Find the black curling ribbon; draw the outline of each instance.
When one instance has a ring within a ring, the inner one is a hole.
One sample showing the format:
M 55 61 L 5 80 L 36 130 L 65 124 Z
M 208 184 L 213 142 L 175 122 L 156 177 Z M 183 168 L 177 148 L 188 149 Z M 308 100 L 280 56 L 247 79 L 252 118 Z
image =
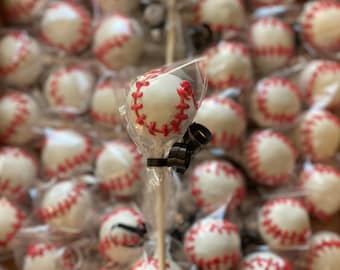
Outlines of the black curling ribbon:
M 211 139 L 211 132 L 204 126 L 200 124 L 193 122 L 189 127 L 185 133 L 183 137 L 182 142 L 177 142 L 173 144 L 171 148 L 167 158 L 147 158 L 147 167 L 169 167 L 173 168 L 176 172 L 180 173 L 184 173 L 189 166 L 193 155 L 199 151 L 200 151 L 202 146 L 206 145 Z
M 145 223 L 143 223 L 137 226 L 132 226 L 125 224 L 121 223 L 117 223 L 111 227 L 111 231 L 112 230 L 116 228 L 119 228 L 135 234 L 139 236 L 141 240 L 140 243 L 128 246 L 129 247 L 133 247 L 143 246 L 145 238 L 147 231 Z

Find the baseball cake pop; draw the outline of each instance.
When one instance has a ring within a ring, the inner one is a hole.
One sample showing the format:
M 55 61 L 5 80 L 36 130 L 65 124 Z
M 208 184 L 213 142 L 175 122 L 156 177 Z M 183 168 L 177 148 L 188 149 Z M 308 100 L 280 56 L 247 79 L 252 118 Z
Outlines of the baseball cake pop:
M 130 270 L 159 270 L 159 260 L 156 258 L 151 257 L 147 257 L 140 260 L 131 267 Z M 165 268 L 167 270 L 181 270 L 181 269 L 168 255 L 167 258 Z
M 245 257 L 242 263 L 240 270 L 293 270 L 293 267 L 290 262 L 286 259 L 277 255 L 274 253 L 266 251 L 261 251 L 259 252 L 255 252 L 250 254 Z

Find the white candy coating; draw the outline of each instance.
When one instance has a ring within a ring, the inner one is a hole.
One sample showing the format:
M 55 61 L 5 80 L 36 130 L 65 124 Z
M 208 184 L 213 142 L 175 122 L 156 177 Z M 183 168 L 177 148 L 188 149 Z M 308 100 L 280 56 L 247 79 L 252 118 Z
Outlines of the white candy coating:
M 98 60 L 110 69 L 119 69 L 133 64 L 138 60 L 143 48 L 142 30 L 138 22 L 131 18 L 118 14 L 113 14 L 103 20 L 99 25 L 95 32 L 94 39 L 94 45 L 93 50 Z
M 227 270 L 238 264 L 240 257 L 240 239 L 237 227 L 233 224 L 226 220 L 218 220 L 210 218 L 206 218 L 197 222 L 190 228 L 186 234 L 184 242 L 184 249 L 189 260 L 197 265 L 200 269 L 205 270 L 211 269 L 213 264 L 215 269 Z
M 90 194 L 84 183 L 78 182 L 66 181 L 64 182 L 60 182 L 54 185 L 45 193 L 39 208 L 39 215 L 47 224 L 60 231 L 66 230 L 71 230 L 77 232 L 81 231 L 82 229 L 86 227 L 90 216 L 92 203 Z
M 101 224 L 99 235 L 99 250 L 104 257 L 120 265 L 124 265 L 138 258 L 142 254 L 143 250 L 140 244 L 142 239 L 138 234 L 131 232 L 119 227 L 115 227 L 115 225 L 122 224 L 133 227 L 139 227 L 143 226 L 144 221 L 140 212 L 132 208 L 124 207 L 117 207 L 103 217 Z
M 306 242 L 311 232 L 310 229 L 310 220 L 307 211 L 299 200 L 292 198 L 278 198 L 266 202 L 260 211 L 258 219 L 258 228 L 261 235 L 264 240 L 271 248 L 280 249 L 289 248 L 294 246 L 306 244 Z
M 78 66 L 67 66 L 55 70 L 50 73 L 44 85 L 44 94 L 51 109 L 61 114 L 80 114 L 85 112 L 88 108 L 90 104 L 95 78 L 88 69 Z
M 0 78 L 6 83 L 13 86 L 20 87 L 28 86 L 34 83 L 42 72 L 43 65 L 42 64 L 42 53 L 39 45 L 36 40 L 35 40 L 23 32 L 11 32 L 11 33 L 4 35 L 0 41 Z
M 267 252 L 264 251 L 260 252 L 255 252 L 250 254 L 245 257 L 242 263 L 240 270 L 293 270 L 292 266 L 289 261 L 288 261 L 284 258 L 277 255 L 271 252 Z
M 239 104 L 228 98 L 218 97 L 217 96 L 204 99 L 195 117 L 194 121 L 198 123 L 202 124 L 208 128 L 212 134 L 212 139 L 210 143 L 215 146 L 218 146 L 230 148 L 238 146 L 242 139 L 246 128 L 246 116 L 243 108 Z
M 3 95 L 0 99 L 0 142 L 8 144 L 21 145 L 29 142 L 35 137 L 34 128 L 38 123 L 40 111 L 38 106 L 35 101 L 28 95 L 24 93 L 12 91 Z
M 130 270 L 158 270 L 160 269 L 159 264 L 159 260 L 156 258 L 148 257 L 140 260 L 131 267 Z M 169 254 L 167 254 L 165 269 L 168 270 L 181 270 L 181 269 L 169 256 Z

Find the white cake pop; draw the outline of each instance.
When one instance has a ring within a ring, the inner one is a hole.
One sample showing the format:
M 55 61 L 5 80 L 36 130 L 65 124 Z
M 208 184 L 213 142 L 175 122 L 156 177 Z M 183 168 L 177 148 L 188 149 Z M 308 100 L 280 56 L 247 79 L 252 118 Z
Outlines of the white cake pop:
M 276 5 L 284 5 L 291 4 L 295 2 L 295 0 L 252 0 L 250 1 L 253 7 L 273 6 Z
M 159 270 L 159 260 L 156 258 L 148 257 L 140 260 L 131 267 L 130 270 Z M 167 256 L 165 264 L 165 269 L 168 270 L 181 270 L 181 269 L 172 259 Z
M 6 83 L 13 86 L 22 87 L 31 85 L 35 82 L 41 73 L 43 67 L 41 54 L 42 54 L 39 44 L 35 40 L 25 33 L 17 31 L 4 35 L 0 41 L 0 78 Z
M 340 140 L 340 120 L 334 115 L 326 111 L 322 110 L 317 110 L 313 111 L 310 111 L 304 115 L 296 131 L 296 143 L 301 152 L 306 156 L 311 159 L 315 161 L 325 160 L 334 156 L 337 152 L 339 146 Z
M 35 157 L 28 152 L 23 149 L 12 147 L 5 147 L 0 149 L 0 193 L 1 195 L 11 199 L 21 199 L 36 179 L 38 172 L 38 163 Z
M 340 239 L 339 235 L 332 232 L 325 231 L 321 231 L 312 236 L 308 252 L 307 259 L 307 263 L 306 270 L 338 270 L 340 263 Z
M 84 113 L 88 108 L 90 104 L 94 83 L 94 77 L 89 70 L 83 67 L 71 65 L 71 66 L 62 67 L 55 70 L 50 73 L 44 85 L 44 94 L 51 109 L 62 114 L 77 114 Z
M 118 14 L 113 14 L 103 19 L 100 23 L 95 32 L 93 50 L 98 60 L 110 69 L 119 69 L 133 64 L 138 60 L 143 48 L 143 39 L 142 30 L 138 22 L 131 18 Z
M 12 241 L 16 236 L 18 232 L 21 228 L 23 225 L 24 219 L 24 215 L 22 211 L 5 198 L 1 198 L 0 201 L 0 249 L 4 249 L 3 248 L 7 249 L 8 247 L 12 242 Z
M 208 81 L 211 86 L 218 89 L 221 89 L 229 87 L 236 87 L 245 88 L 251 85 L 253 73 L 249 49 L 244 45 L 240 43 L 224 41 L 220 41 L 216 46 L 212 47 L 205 52 L 206 59 L 203 66 L 207 75 Z
M 142 155 L 138 153 L 136 146 L 131 143 L 119 141 L 111 141 L 103 146 L 97 155 L 96 162 L 95 174 L 99 183 L 99 184 L 103 191 L 108 192 L 119 197 L 127 197 L 135 195 L 141 186 L 142 175 L 143 173 Z
M 266 244 L 275 249 L 283 249 L 306 244 L 311 232 L 309 216 L 303 204 L 298 199 L 292 198 L 278 198 L 266 202 L 261 208 L 258 219 L 258 228 L 260 233 Z
M 293 270 L 293 267 L 290 262 L 286 259 L 275 254 L 271 252 L 259 251 L 261 252 L 255 252 L 250 254 L 245 257 L 242 263 L 240 270 Z
M 101 10 L 106 13 L 117 12 L 127 14 L 129 14 L 136 10 L 138 8 L 139 2 L 138 0 L 128 0 L 130 1 L 122 0 L 97 0 L 96 2 Z
M 91 18 L 89 12 L 81 5 L 75 2 L 58 1 L 56 2 L 51 2 L 45 10 L 40 23 L 40 35 L 43 41 L 52 47 L 55 47 L 68 52 L 79 52 L 88 46 L 91 36 Z
M 308 63 L 305 67 L 300 74 L 298 78 L 299 85 L 305 98 L 306 98 L 308 105 L 315 105 L 321 107 L 338 107 L 340 104 L 340 65 L 338 62 L 326 60 L 313 60 Z
M 14 23 L 24 23 L 33 20 L 42 10 L 47 1 L 48 0 L 5 0 L 2 4 L 2 9 L 4 18 L 8 21 Z
M 240 239 L 237 226 L 226 220 L 219 220 L 211 218 L 206 218 L 195 223 L 188 231 L 185 236 L 184 245 L 185 252 L 189 260 L 203 270 L 217 269 L 222 270 L 227 270 L 237 265 L 240 258 Z
M 305 41 L 314 48 L 318 50 L 337 51 L 340 49 L 340 29 L 338 26 L 340 23 L 340 5 L 338 1 L 328 0 L 322 0 L 320 1 L 316 1 L 308 2 L 305 6 L 300 18 L 300 23 L 302 27 L 302 35 Z
M 63 181 L 52 186 L 44 195 L 38 210 L 39 217 L 45 222 L 53 228 L 59 231 L 66 231 L 70 230 L 78 232 L 85 228 L 91 215 L 91 207 L 92 203 L 90 194 L 85 184 L 82 182 Z
M 292 126 L 299 115 L 301 110 L 301 102 L 300 91 L 296 85 L 285 78 L 277 77 L 271 77 L 260 81 L 256 86 L 251 96 L 250 108 L 251 112 L 250 114 L 257 124 L 262 127 L 277 127 Z
M 138 258 L 142 254 L 143 250 L 141 243 L 143 242 L 142 236 L 126 229 L 118 226 L 119 224 L 141 229 L 144 228 L 144 219 L 140 212 L 133 208 L 121 206 L 123 207 L 117 207 L 103 217 L 101 224 L 99 236 L 99 244 L 98 248 L 101 254 L 107 259 L 120 265 L 124 265 Z
M 246 16 L 242 0 L 197 0 L 197 3 L 194 8 L 194 18 L 195 22 L 200 23 L 205 23 L 209 25 L 214 31 L 235 30 L 239 30 L 245 26 Z
M 294 53 L 294 35 L 292 30 L 289 25 L 280 19 L 268 17 L 257 19 L 250 27 L 249 32 L 249 37 L 254 58 L 255 65 L 260 73 L 268 73 L 279 68 L 285 67 L 289 62 Z
M 259 183 L 270 186 L 276 186 L 285 183 L 290 180 L 290 175 L 292 174 L 295 167 L 296 152 L 292 144 L 288 138 L 277 132 L 270 130 L 263 130 L 257 132 L 251 136 L 246 146 L 245 153 L 245 157 L 248 170 L 253 180 Z
M 243 198 L 245 194 L 245 188 L 244 179 L 242 173 L 231 164 L 229 162 L 214 160 L 212 161 L 206 161 L 197 165 L 194 169 L 190 178 L 190 186 L 191 192 L 198 206 L 201 207 L 207 211 L 213 210 L 220 206 L 227 205 L 232 207 L 238 204 Z
M 89 138 L 86 137 L 75 131 L 65 129 L 63 130 L 54 130 L 47 134 L 43 145 L 41 158 L 43 167 L 45 174 L 48 178 L 55 177 L 67 177 L 75 173 L 86 169 L 89 165 L 91 157 L 92 148 L 92 144 Z
M 69 270 L 74 269 L 74 263 L 72 260 L 72 255 L 70 251 L 66 249 L 59 248 L 55 245 L 51 243 L 31 243 L 27 248 L 23 264 L 23 270 Z
M 150 137 L 168 141 L 172 136 L 184 133 L 188 119 L 192 119 L 197 109 L 197 104 L 194 96 L 195 91 L 189 81 L 169 73 L 165 73 L 161 74 L 159 70 L 154 70 L 139 78 L 134 82 L 128 94 L 127 100 L 127 104 L 129 111 L 129 119 L 136 127 L 137 135 L 142 138 Z
M 300 176 L 300 182 L 301 188 L 305 196 L 305 202 L 308 209 L 316 216 L 322 219 L 328 219 L 340 209 L 340 197 L 337 195 L 340 194 L 340 171 L 336 168 L 331 166 L 320 164 L 315 164 L 305 168 Z
M 115 94 L 114 91 L 122 91 L 125 89 L 121 86 L 115 86 L 112 81 L 104 81 L 97 84 L 94 93 L 92 97 L 91 108 L 91 115 L 94 121 L 101 124 L 111 127 L 115 125 L 120 122 L 119 105 L 119 103 Z
M 232 148 L 238 146 L 242 139 L 244 135 L 246 127 L 246 117 L 245 112 L 241 105 L 232 100 L 228 98 L 215 96 L 217 97 L 211 97 L 204 99 L 195 117 L 194 121 L 198 123 L 202 124 L 208 128 L 212 134 L 212 139 L 210 143 L 214 146 Z
M 40 111 L 38 106 L 35 101 L 28 95 L 24 93 L 13 91 L 7 93 L 0 97 L 0 142 L 3 143 L 17 145 L 21 145 L 26 143 L 30 141 L 35 137 L 34 128 L 38 123 Z

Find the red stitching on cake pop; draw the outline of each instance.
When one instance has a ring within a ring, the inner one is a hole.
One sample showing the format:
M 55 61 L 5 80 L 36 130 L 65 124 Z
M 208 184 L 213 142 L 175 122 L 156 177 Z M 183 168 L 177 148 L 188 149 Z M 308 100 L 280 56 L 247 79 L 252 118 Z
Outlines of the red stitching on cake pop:
M 267 95 L 269 90 L 271 86 L 277 86 L 286 88 L 294 94 L 297 100 L 300 100 L 300 93 L 298 87 L 293 83 L 286 79 L 278 77 L 272 77 L 265 80 L 261 82 L 256 90 L 256 102 L 259 110 L 263 115 L 265 119 L 273 122 L 279 124 L 290 123 L 295 120 L 298 115 L 298 111 L 291 113 L 285 112 L 279 113 L 271 112 L 267 105 L 268 105 Z
M 234 192 L 231 197 L 226 200 L 226 203 L 228 203 L 228 207 L 233 207 L 239 203 L 243 199 L 245 195 L 245 188 L 243 184 L 243 177 L 239 171 L 233 166 L 227 162 L 223 161 L 219 161 L 215 160 L 216 161 L 208 161 L 201 164 L 196 167 L 193 172 L 190 178 L 191 190 L 192 195 L 195 199 L 196 203 L 199 207 L 203 207 L 208 210 L 213 209 L 214 205 L 206 201 L 206 200 L 202 194 L 202 190 L 197 183 L 204 172 L 211 173 L 217 175 L 222 171 L 223 171 L 225 175 L 234 177 L 234 178 L 239 184 L 239 185 Z
M 322 164 L 314 164 L 313 166 L 305 169 L 302 173 L 299 180 L 299 185 L 301 189 L 306 191 L 305 187 L 307 183 L 313 175 L 314 174 L 332 174 L 339 178 L 339 182 L 340 180 L 340 172 L 337 168 Z M 331 217 L 331 215 L 326 213 L 326 212 L 319 208 L 318 205 L 314 204 L 311 200 L 308 199 L 307 194 L 304 198 L 304 205 L 305 203 L 307 209 L 311 212 L 317 217 L 324 220 L 329 220 Z
M 19 184 L 15 186 L 13 186 L 12 179 L 8 178 L 5 179 L 0 172 L 0 193 L 5 194 L 9 194 L 17 199 L 20 199 L 24 193 L 23 186 Z M 32 163 L 35 169 L 36 175 L 38 172 L 38 162 L 36 158 L 32 154 L 27 152 L 22 149 L 14 147 L 5 147 L 1 149 L 0 150 L 0 156 L 2 156 L 6 159 L 6 155 L 11 155 L 17 157 L 23 157 L 30 160 Z
M 194 263 L 199 267 L 206 269 L 215 269 L 215 267 L 221 264 L 225 264 L 230 263 L 233 265 L 237 264 L 241 256 L 239 251 L 234 251 L 230 253 L 227 251 L 221 256 L 215 256 L 210 259 L 199 258 L 199 257 L 195 252 L 195 241 L 196 235 L 200 233 L 200 231 L 206 229 L 212 232 L 217 232 L 221 235 L 224 231 L 228 235 L 233 233 L 238 234 L 238 230 L 237 226 L 230 222 L 226 220 L 212 220 L 208 223 L 200 221 L 194 224 L 188 231 L 185 237 L 184 244 L 184 249 L 186 254 L 190 261 Z
M 88 161 L 89 161 L 91 153 L 92 153 L 92 144 L 90 138 L 86 136 L 77 133 L 77 136 L 78 135 L 83 138 L 85 146 L 84 150 L 78 154 L 70 157 L 66 156 L 64 160 L 58 164 L 56 168 L 54 169 L 48 166 L 51 164 L 46 164 L 44 170 L 45 175 L 49 178 L 55 177 L 56 176 L 60 176 L 60 174 L 64 174 L 74 169 L 78 166 L 80 166 Z M 54 134 L 52 133 L 51 135 L 44 138 L 43 145 L 44 149 L 47 145 L 50 140 L 51 141 L 55 140 L 54 138 Z M 55 132 L 61 132 L 64 130 L 59 130 Z
M 244 45 L 240 43 L 227 41 L 221 41 L 217 45 L 212 47 L 205 51 L 204 55 L 209 59 L 221 49 L 225 49 L 230 50 L 231 54 L 233 54 L 240 53 L 243 57 L 248 58 L 250 63 L 250 50 Z M 209 80 L 208 83 L 212 87 L 221 89 L 230 86 L 245 87 L 249 86 L 251 83 L 251 79 L 247 78 L 241 77 L 238 78 L 233 75 L 229 74 L 224 80 L 215 81 Z M 202 68 L 206 70 L 206 62 L 210 60 L 207 60 L 202 62 Z
M 23 32 L 16 31 L 8 34 L 3 38 L 10 37 L 17 40 L 20 44 L 20 46 L 18 50 L 16 55 L 13 58 L 12 62 L 7 65 L 3 66 L 0 66 L 0 75 L 4 76 L 8 75 L 18 69 L 19 66 L 24 60 L 27 56 L 29 52 L 29 46 L 31 42 L 31 41 L 28 35 Z
M 337 237 L 332 238 L 334 239 L 325 239 L 317 243 L 311 245 L 308 256 L 307 257 L 307 266 L 306 270 L 313 270 L 314 268 L 314 260 L 318 259 L 321 256 L 322 252 L 326 251 L 326 252 L 331 250 L 332 249 L 340 249 L 340 239 Z
M 313 47 L 319 50 L 335 50 L 339 49 L 340 45 L 340 38 L 333 43 L 325 45 L 321 45 L 316 41 L 312 31 L 313 27 L 313 21 L 315 18 L 317 13 L 321 11 L 334 8 L 336 9 L 340 9 L 340 3 L 336 1 L 333 1 L 323 0 L 321 1 L 315 1 L 311 3 L 305 11 L 305 14 L 303 14 L 303 18 L 301 23 L 302 27 L 302 33 L 305 40 Z
M 63 215 L 73 207 L 77 202 L 79 198 L 83 195 L 86 190 L 86 186 L 84 182 L 80 182 L 73 185 L 72 190 L 69 191 L 65 199 L 61 200 L 54 205 L 45 207 L 42 207 L 38 209 L 38 215 L 42 220 L 47 221 L 58 217 Z
M 313 111 L 306 115 L 304 120 L 302 121 L 300 130 L 301 144 L 300 144 L 304 153 L 308 155 L 310 155 L 313 160 L 317 160 L 322 159 L 327 157 L 321 157 L 314 147 L 313 140 L 313 130 L 316 125 L 321 121 L 326 120 L 332 121 L 336 126 L 340 127 L 340 119 L 338 118 L 334 115 L 326 111 L 319 110 L 321 111 Z
M 23 225 L 23 221 L 25 217 L 24 213 L 18 208 L 7 200 L 8 199 L 1 198 L 0 201 L 0 207 L 9 207 L 15 210 L 15 215 L 16 221 L 12 224 L 11 225 L 11 231 L 7 232 L 4 237 L 4 238 L 0 240 L 0 247 L 6 247 L 9 243 L 16 235 L 19 230 L 22 226 Z M 7 217 L 2 217 L 5 218 L 9 218 Z
M 159 260 L 155 258 L 149 257 L 146 258 L 141 260 L 136 263 L 132 266 L 131 270 L 141 270 L 145 267 L 152 266 L 156 269 L 158 270 L 159 268 Z M 170 269 L 170 264 L 166 262 L 165 264 L 165 268 L 168 269 Z M 142 267 L 144 267 L 143 268 L 139 268 Z
M 99 240 L 98 249 L 102 256 L 109 259 L 109 258 L 105 252 L 113 246 L 126 246 L 137 245 L 139 244 L 141 239 L 140 238 L 137 234 L 127 233 L 120 237 L 116 235 L 115 236 L 109 235 L 104 237 Z M 101 219 L 101 224 L 103 227 L 103 224 L 109 221 L 111 217 L 116 215 L 121 212 L 129 212 L 135 219 L 136 217 L 136 225 L 141 225 L 145 222 L 140 212 L 132 208 L 126 207 L 118 207 L 113 210 L 104 216 L 102 220 Z
M 4 17 L 8 20 L 12 20 L 16 18 L 19 18 L 20 20 L 20 16 L 24 15 L 31 12 L 34 8 L 37 3 L 39 3 L 39 0 L 27 0 L 25 1 L 21 1 L 17 3 L 16 1 L 11 1 L 7 4 L 3 4 L 3 13 Z
M 319 76 L 323 76 L 324 74 L 329 72 L 334 73 L 339 73 L 338 75 L 340 76 L 340 65 L 336 62 L 324 60 L 320 60 L 307 83 L 306 90 L 305 88 L 306 93 L 306 97 L 308 101 L 309 105 L 315 103 L 314 90 L 315 84 L 319 77 Z M 339 100 L 337 104 L 332 104 L 327 107 L 335 107 L 339 105 L 340 101 Z
M 264 130 L 262 131 L 258 131 L 253 134 L 249 140 L 248 145 L 247 143 L 245 151 L 246 153 L 246 157 L 248 168 L 251 172 L 255 181 L 256 179 L 261 180 L 266 184 L 269 185 L 277 185 L 286 181 L 289 177 L 290 172 L 283 172 L 279 174 L 275 175 L 268 175 L 261 167 L 260 159 L 260 155 L 258 152 L 258 146 L 262 139 L 270 137 L 275 137 L 286 145 L 291 151 L 293 157 L 295 158 L 297 155 L 296 151 L 293 145 L 288 138 L 281 134 L 277 132 L 270 130 Z
M 123 34 L 113 36 L 110 38 L 105 40 L 100 44 L 94 47 L 94 53 L 99 60 L 106 66 L 109 68 L 112 68 L 110 63 L 105 59 L 105 57 L 110 50 L 116 47 L 121 48 L 130 38 L 133 32 L 133 27 L 130 18 L 122 14 L 116 14 L 116 13 L 111 16 L 106 18 L 101 22 L 99 24 L 96 30 L 103 24 L 108 20 L 114 18 L 119 18 L 123 20 L 124 20 L 127 25 L 128 29 L 128 32 Z
M 135 82 L 136 89 L 131 95 L 133 99 L 133 103 L 130 108 L 135 112 L 136 118 L 136 124 L 142 126 L 147 129 L 150 134 L 154 136 L 158 133 L 166 137 L 171 133 L 180 133 L 180 126 L 184 120 L 186 120 L 189 116 L 184 112 L 190 108 L 190 104 L 186 103 L 186 101 L 193 101 L 195 107 L 197 110 L 197 104 L 194 98 L 194 90 L 188 80 L 182 80 L 176 90 L 180 100 L 176 106 L 177 112 L 169 123 L 165 123 L 160 127 L 158 127 L 156 122 L 154 121 L 147 122 L 147 115 L 141 111 L 143 108 L 143 102 L 138 103 L 138 100 L 142 98 L 144 94 L 142 88 L 145 86 L 149 86 L 150 82 L 149 80 L 155 78 L 159 75 L 160 71 L 158 70 L 154 70 L 143 77 L 139 79 Z
M 193 10 L 194 17 L 193 19 L 195 23 L 208 23 L 212 30 L 220 32 L 224 31 L 229 30 L 239 31 L 241 28 L 242 27 L 232 23 L 228 25 L 226 25 L 222 23 L 210 23 L 203 21 L 202 20 L 201 11 L 202 5 L 208 0 L 198 0 L 196 4 L 194 5 Z M 245 6 L 244 5 L 243 0 L 236 0 L 239 4 L 242 11 L 244 13 Z
M 253 46 L 252 51 L 255 56 L 269 56 L 269 57 L 274 55 L 285 56 L 287 57 L 287 61 L 292 57 L 294 52 L 294 48 L 292 47 L 285 46 L 281 45 L 262 45 L 258 46 L 256 45 L 254 40 L 253 35 L 254 28 L 258 25 L 270 25 L 274 27 L 276 26 L 281 28 L 293 36 L 293 33 L 291 27 L 283 21 L 275 18 L 269 17 L 265 17 L 263 18 L 257 19 L 256 21 L 251 24 L 249 32 L 249 38 L 252 45 Z
M 11 139 L 11 137 L 15 135 L 17 131 L 17 127 L 25 123 L 30 114 L 30 113 L 29 109 L 27 105 L 29 101 L 27 95 L 19 92 L 14 91 L 3 95 L 0 99 L 0 102 L 4 101 L 2 100 L 8 99 L 13 100 L 13 104 L 17 105 L 16 106 L 16 110 L 11 120 L 8 125 L 0 134 L 0 142 L 4 143 L 8 143 Z
M 91 18 L 89 14 L 84 7 L 75 2 L 69 2 L 62 1 L 58 2 L 52 2 L 49 6 L 46 12 L 52 12 L 60 8 L 60 7 L 67 6 L 74 11 L 81 17 L 81 23 L 78 32 L 80 35 L 80 37 L 74 36 L 70 38 L 77 38 L 71 44 L 67 45 L 63 44 L 59 41 L 53 40 L 53 37 L 48 36 L 51 33 L 46 33 L 41 30 L 40 35 L 41 39 L 49 45 L 69 52 L 77 52 L 85 48 L 89 42 L 91 35 Z
M 280 257 L 279 258 L 275 257 L 270 257 L 270 258 L 262 256 L 259 253 L 258 255 L 249 259 L 244 261 L 242 268 L 244 270 L 273 270 L 293 270 L 293 268 L 289 261 L 284 258 Z
M 271 216 L 272 208 L 280 204 L 284 205 L 288 205 L 291 207 L 297 207 L 305 209 L 304 205 L 300 201 L 296 199 L 290 198 L 277 198 L 279 199 L 274 199 L 265 203 L 261 210 L 261 214 L 262 218 L 260 222 L 266 233 L 272 236 L 276 239 L 279 240 L 281 245 L 293 245 L 302 244 L 306 243 L 308 237 L 310 233 L 310 229 L 308 227 L 303 229 L 300 233 L 299 231 L 291 230 L 291 231 L 280 228 L 279 225 L 275 223 Z
M 228 147 L 233 147 L 237 146 L 240 142 L 241 141 L 242 133 L 240 134 L 232 134 L 236 131 L 228 129 L 230 130 L 225 129 L 218 133 L 218 134 L 212 130 L 211 129 L 212 135 L 211 144 L 214 145 L 224 145 Z M 240 122 L 244 122 L 244 125 L 246 125 L 246 115 L 244 110 L 242 106 L 232 100 L 228 98 L 220 97 L 216 96 L 214 97 L 210 97 L 205 99 L 203 102 L 210 102 L 222 104 L 234 111 L 240 118 Z
M 109 191 L 110 192 L 121 191 L 132 186 L 135 182 L 140 180 L 141 178 L 140 172 L 143 165 L 141 160 L 143 156 L 137 151 L 137 147 L 133 144 L 120 141 L 114 141 L 104 145 L 100 150 L 97 156 L 97 160 L 102 153 L 106 150 L 110 148 L 110 147 L 121 146 L 125 148 L 130 152 L 133 157 L 134 162 L 130 165 L 129 170 L 122 175 L 116 176 L 109 179 L 102 179 L 99 185 L 101 189 L 105 192 Z

